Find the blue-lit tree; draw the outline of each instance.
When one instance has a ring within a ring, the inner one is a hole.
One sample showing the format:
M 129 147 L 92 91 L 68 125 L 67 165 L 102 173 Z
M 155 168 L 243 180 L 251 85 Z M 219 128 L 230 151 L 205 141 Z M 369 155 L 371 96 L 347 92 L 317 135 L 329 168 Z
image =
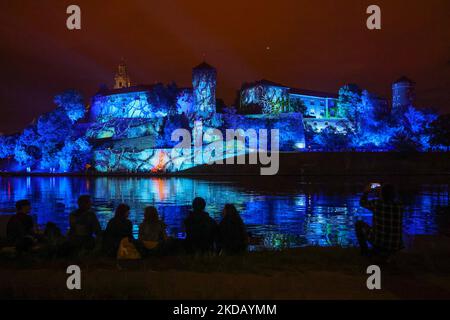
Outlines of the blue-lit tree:
M 148 97 L 148 101 L 152 108 L 152 112 L 157 113 L 155 112 L 160 112 L 168 114 L 173 115 L 177 113 L 177 105 L 178 89 L 175 83 L 170 84 L 165 87 L 163 84 L 157 83 L 149 93 Z
M 14 137 L 5 138 L 1 142 L 1 158 L 11 155 L 11 149 L 13 148 L 14 157 L 22 170 L 26 168 L 48 171 L 63 171 L 74 166 L 77 161 L 73 157 L 84 157 L 90 150 L 86 140 L 75 138 L 79 135 L 74 126 L 76 121 L 83 118 L 86 110 L 82 103 L 83 100 L 81 95 L 75 91 L 70 90 L 56 96 L 54 100 L 57 106 L 53 111 L 46 113 L 41 116 L 21 133 Z M 14 148 L 11 146 L 14 140 Z
M 359 130 L 359 124 L 361 113 L 361 101 L 362 103 L 361 95 L 361 91 L 359 87 L 353 84 L 349 84 L 342 87 L 339 91 L 339 96 L 337 104 L 338 108 L 338 117 L 344 118 L 350 121 L 353 126 L 355 130 Z
M 418 109 L 412 106 L 406 106 L 404 107 L 395 109 L 390 118 L 390 122 L 392 127 L 396 128 L 396 131 L 390 143 L 391 147 L 395 150 L 399 149 L 404 150 L 412 150 L 414 146 L 417 151 L 427 151 L 430 147 L 430 138 L 428 126 L 437 118 L 437 114 L 430 110 L 422 109 Z M 402 143 L 405 143 L 404 147 L 401 147 Z
M 440 116 L 431 123 L 428 128 L 428 132 L 430 135 L 430 143 L 433 147 L 438 148 L 445 148 L 448 152 L 450 148 L 450 114 Z
M 85 169 L 86 164 L 90 163 L 92 154 L 91 155 L 92 147 L 85 137 L 75 139 L 71 137 L 65 140 L 64 147 L 57 153 L 57 157 L 59 164 L 59 171 L 65 172 L 72 171 L 79 172 Z
M 14 152 L 16 143 L 18 138 L 18 135 L 10 135 L 6 136 L 0 136 L 0 159 L 8 158 L 9 157 L 14 156 Z
M 83 100 L 83 96 L 78 91 L 74 90 L 67 90 L 62 93 L 55 96 L 54 102 L 58 107 L 63 108 L 66 114 L 71 121 L 75 122 L 84 117 L 86 110 Z
M 37 133 L 36 126 L 28 126 L 17 139 L 14 151 L 14 155 L 15 159 L 18 163 L 23 169 L 28 168 L 33 168 L 37 166 L 40 159 L 41 159 L 42 155 L 41 147 L 39 141 L 39 136 Z
M 41 149 L 42 157 L 40 160 L 40 169 L 45 170 L 59 168 L 60 159 L 58 159 L 58 153 L 64 146 L 66 139 L 72 135 L 72 121 L 69 117 L 64 108 L 59 107 L 54 110 L 39 117 L 36 126 L 39 142 Z
M 334 126 L 329 126 L 321 131 L 313 135 L 312 142 L 320 147 L 323 151 L 346 151 L 350 149 L 351 145 L 351 133 L 345 134 L 339 132 Z
M 290 98 L 289 105 L 290 112 L 300 113 L 303 115 L 305 115 L 307 110 L 307 108 L 303 100 L 304 99 L 296 98 Z
M 397 132 L 390 138 L 389 142 L 389 146 L 392 150 L 402 152 L 413 152 L 420 151 L 421 149 L 421 144 L 406 131 L 401 130 Z
M 387 150 L 390 138 L 397 132 L 397 124 L 390 119 L 381 117 L 376 110 L 380 108 L 379 107 L 368 91 L 364 90 L 361 95 L 360 107 L 355 107 L 355 109 L 359 109 L 358 116 L 358 125 L 355 127 L 359 129 L 354 131 L 351 144 L 354 149 L 365 151 Z

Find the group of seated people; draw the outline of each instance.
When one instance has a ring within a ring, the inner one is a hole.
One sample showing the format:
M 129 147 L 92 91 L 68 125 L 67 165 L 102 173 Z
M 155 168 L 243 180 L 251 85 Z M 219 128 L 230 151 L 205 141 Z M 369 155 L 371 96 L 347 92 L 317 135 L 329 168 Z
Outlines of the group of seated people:
M 114 217 L 109 220 L 105 230 L 103 230 L 93 209 L 91 197 L 86 194 L 78 198 L 78 208 L 69 215 L 69 230 L 66 237 L 62 236 L 61 231 L 54 223 L 47 223 L 44 233 L 39 233 L 32 218 L 29 214 L 31 210 L 31 204 L 27 199 L 16 202 L 16 213 L 9 221 L 7 225 L 7 240 L 10 246 L 14 246 L 19 253 L 28 251 L 37 246 L 57 246 L 58 252 L 65 255 L 83 251 L 91 251 L 99 248 L 105 255 L 116 257 L 122 243 L 125 239 L 132 244 L 140 255 L 144 256 L 150 252 L 165 250 L 183 251 L 189 253 L 205 253 L 212 252 L 230 254 L 238 254 L 246 251 L 248 244 L 248 235 L 243 221 L 234 205 L 226 204 L 222 213 L 222 219 L 219 224 L 205 211 L 206 203 L 203 198 L 198 197 L 193 200 L 192 208 L 184 222 L 186 240 L 173 239 L 167 236 L 166 225 L 159 217 L 156 207 L 150 206 L 145 208 L 143 221 L 139 226 L 138 240 L 133 237 L 133 223 L 129 220 L 130 208 L 127 204 L 121 204 L 116 208 Z
M 16 213 L 9 221 L 7 227 L 7 235 L 9 244 L 15 246 L 18 252 L 29 251 L 37 242 L 55 246 L 64 254 L 85 250 L 90 251 L 99 246 L 104 253 L 110 256 L 116 256 L 123 240 L 128 240 L 142 256 L 154 251 L 173 252 L 181 250 L 188 253 L 197 253 L 220 252 L 228 254 L 238 254 L 247 251 L 249 239 L 244 223 L 234 205 L 226 204 L 222 213 L 222 219 L 219 224 L 205 211 L 206 203 L 203 198 L 198 197 L 193 200 L 192 209 L 184 222 L 187 239 L 183 240 L 169 238 L 166 233 L 166 225 L 160 220 L 156 207 L 145 207 L 144 220 L 139 226 L 139 235 L 137 240 L 133 236 L 133 225 L 129 219 L 130 207 L 125 204 L 121 204 L 116 208 L 114 217 L 110 220 L 104 232 L 92 207 L 92 202 L 90 196 L 84 195 L 78 198 L 78 208 L 70 214 L 69 222 L 70 228 L 66 238 L 62 236 L 61 232 L 55 224 L 48 222 L 44 234 L 36 233 L 34 221 L 29 214 L 32 209 L 29 200 L 21 200 L 16 203 Z M 396 199 L 395 190 L 392 185 L 386 184 L 382 186 L 378 183 L 378 187 L 367 186 L 360 200 L 360 205 L 373 212 L 371 225 L 359 220 L 355 226 L 356 235 L 362 255 L 368 255 L 373 252 L 393 253 L 404 248 L 402 239 L 403 207 Z M 376 195 L 375 199 L 368 200 L 371 193 Z M 371 244 L 372 251 L 368 250 Z

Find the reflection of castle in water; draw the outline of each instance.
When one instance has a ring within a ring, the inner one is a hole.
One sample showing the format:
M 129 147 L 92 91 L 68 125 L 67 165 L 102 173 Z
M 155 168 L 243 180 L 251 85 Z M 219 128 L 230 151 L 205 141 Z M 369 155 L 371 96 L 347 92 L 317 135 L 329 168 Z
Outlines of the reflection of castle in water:
M 68 228 L 68 214 L 75 208 L 78 195 L 83 194 L 92 195 L 98 217 L 103 227 L 112 216 L 117 205 L 124 202 L 130 205 L 132 209 L 130 217 L 136 227 L 142 221 L 144 206 L 155 205 L 168 227 L 169 234 L 179 237 L 183 236 L 182 223 L 188 212 L 194 196 L 203 196 L 208 203 L 207 210 L 215 219 L 220 220 L 221 211 L 226 203 L 234 203 L 240 212 L 249 230 L 255 235 L 264 238 L 265 246 L 272 247 L 311 245 L 349 245 L 355 243 L 353 228 L 354 222 L 359 218 L 370 220 L 370 213 L 359 207 L 359 199 L 352 187 L 348 188 L 338 184 L 334 186 L 325 186 L 321 184 L 302 186 L 299 191 L 298 185 L 284 186 L 275 195 L 269 187 L 262 188 L 259 184 L 252 187 L 239 181 L 219 182 L 182 178 L 98 178 L 93 179 L 61 177 L 44 178 L 40 177 L 0 178 L 0 213 L 13 212 L 15 200 L 27 198 L 33 202 L 33 213 L 36 214 L 40 225 L 53 221 L 65 232 Z M 407 200 L 410 205 L 405 216 L 405 231 L 409 234 L 435 233 L 434 209 L 437 205 L 448 202 L 448 187 L 441 185 L 437 188 L 428 186 L 425 193 L 412 193 Z

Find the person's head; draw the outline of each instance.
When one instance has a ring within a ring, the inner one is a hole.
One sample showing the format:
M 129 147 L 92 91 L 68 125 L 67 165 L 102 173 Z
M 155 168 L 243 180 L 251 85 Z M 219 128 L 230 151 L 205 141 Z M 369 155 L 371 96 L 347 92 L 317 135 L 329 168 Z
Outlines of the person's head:
M 126 204 L 119 204 L 119 205 L 116 209 L 115 213 L 115 217 L 121 219 L 127 219 L 129 215 L 130 209 L 130 207 Z
M 193 201 L 192 206 L 194 211 L 196 212 L 200 212 L 204 211 L 204 210 L 206 206 L 206 202 L 203 198 L 199 197 L 196 197 Z
M 29 200 L 19 200 L 18 202 L 17 200 L 15 207 L 16 205 L 16 212 L 19 213 L 27 214 L 30 213 L 31 209 L 31 204 Z
M 149 206 L 144 209 L 144 221 L 151 223 L 155 223 L 159 221 L 159 218 L 157 210 L 154 206 Z
M 92 205 L 91 197 L 88 195 L 83 195 L 78 198 L 78 205 L 79 209 L 83 210 L 84 211 L 91 209 Z
M 381 189 L 381 197 L 383 201 L 390 202 L 394 202 L 396 198 L 396 193 L 395 188 L 393 185 L 389 184 L 384 184 Z
M 238 216 L 238 212 L 236 208 L 233 204 L 225 204 L 223 211 L 223 217 L 228 217 L 233 218 L 237 216 Z
M 61 236 L 61 231 L 57 226 L 56 224 L 52 222 L 48 222 L 46 225 L 44 232 L 44 236 L 45 235 L 49 237 L 54 236 Z

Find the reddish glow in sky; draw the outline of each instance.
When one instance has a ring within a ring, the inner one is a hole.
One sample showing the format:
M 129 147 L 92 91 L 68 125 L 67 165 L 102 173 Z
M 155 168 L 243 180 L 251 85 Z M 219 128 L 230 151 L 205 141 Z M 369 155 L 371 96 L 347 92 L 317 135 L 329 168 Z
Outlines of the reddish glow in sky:
M 376 0 L 382 11 L 382 31 L 369 31 L 366 27 L 366 8 L 374 1 L 354 0 L 339 1 L 331 0 L 229 0 L 225 1 L 187 0 L 138 0 L 116 1 L 84 0 L 68 1 L 54 0 L 42 1 L 26 0 L 22 1 L 4 0 L 0 2 L 0 59 L 1 63 L 0 120 L 0 132 L 11 132 L 20 129 L 40 114 L 53 108 L 52 97 L 63 89 L 74 88 L 81 90 L 87 98 L 97 91 L 102 82 L 111 86 L 115 68 L 121 58 L 125 58 L 134 84 L 175 81 L 179 86 L 190 86 L 191 68 L 204 59 L 218 69 L 218 96 L 231 104 L 241 83 L 265 78 L 294 87 L 334 92 L 344 83 L 355 83 L 390 99 L 390 84 L 404 74 L 417 82 L 417 101 L 420 106 L 433 106 L 450 113 L 450 0 Z M 69 31 L 66 27 L 66 7 L 71 4 L 80 5 L 82 12 L 82 31 Z

